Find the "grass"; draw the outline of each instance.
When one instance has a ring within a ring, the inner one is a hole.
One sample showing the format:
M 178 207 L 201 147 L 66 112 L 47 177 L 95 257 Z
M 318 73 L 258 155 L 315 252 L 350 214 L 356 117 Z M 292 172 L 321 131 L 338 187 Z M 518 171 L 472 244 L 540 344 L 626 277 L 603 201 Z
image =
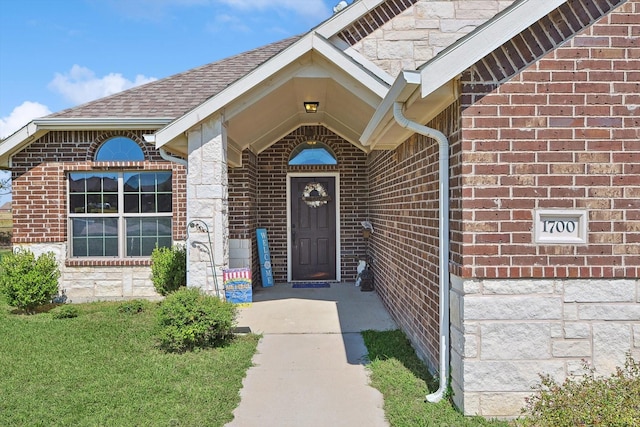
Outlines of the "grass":
M 131 314 L 117 310 L 121 303 L 95 303 L 78 305 L 79 316 L 71 319 L 55 319 L 47 312 L 29 316 L 13 313 L 0 296 L 0 404 L 0 426 L 129 425 L 221 426 L 232 420 L 232 412 L 239 403 L 239 390 L 256 348 L 258 337 L 252 335 L 238 337 L 227 347 L 184 354 L 166 354 L 155 348 L 154 335 L 156 304 L 146 302 L 142 313 Z
M 422 362 L 416 355 L 414 350 L 405 336 L 401 331 L 395 331 L 366 331 L 362 333 L 369 354 L 371 378 L 372 386 L 378 389 L 384 396 L 384 408 L 387 419 L 392 427 L 439 427 L 448 426 L 465 427 L 480 426 L 507 427 L 509 423 L 501 421 L 489 420 L 479 417 L 464 417 L 446 398 L 436 404 L 425 403 L 425 395 L 437 389 L 437 383 Z

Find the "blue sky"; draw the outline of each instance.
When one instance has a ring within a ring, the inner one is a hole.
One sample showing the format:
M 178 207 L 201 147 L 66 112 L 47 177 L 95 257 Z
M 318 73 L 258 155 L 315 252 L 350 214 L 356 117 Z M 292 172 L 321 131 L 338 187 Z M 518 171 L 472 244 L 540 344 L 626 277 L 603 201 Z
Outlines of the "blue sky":
M 0 0 L 0 139 L 8 136 L 32 119 L 153 80 L 167 76 L 309 30 L 330 16 L 337 0 Z

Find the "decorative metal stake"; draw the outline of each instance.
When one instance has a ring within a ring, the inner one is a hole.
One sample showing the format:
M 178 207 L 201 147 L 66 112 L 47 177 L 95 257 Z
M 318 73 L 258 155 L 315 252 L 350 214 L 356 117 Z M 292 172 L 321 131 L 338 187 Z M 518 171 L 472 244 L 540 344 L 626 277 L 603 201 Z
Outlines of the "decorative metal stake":
M 206 233 L 208 237 L 208 247 L 201 242 L 193 242 L 205 247 L 209 256 L 211 264 L 211 268 L 213 276 L 216 295 L 219 296 L 219 289 L 215 267 L 211 238 L 209 228 L 207 224 L 201 220 L 197 219 L 189 222 L 187 226 L 187 241 L 189 240 L 190 230 L 193 229 L 201 233 Z

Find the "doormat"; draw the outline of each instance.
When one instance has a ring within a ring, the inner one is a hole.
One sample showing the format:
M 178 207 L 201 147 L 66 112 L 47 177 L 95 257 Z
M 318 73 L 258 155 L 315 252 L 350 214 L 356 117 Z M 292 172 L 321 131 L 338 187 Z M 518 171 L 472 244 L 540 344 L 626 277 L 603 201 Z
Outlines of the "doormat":
M 327 283 L 296 283 L 292 285 L 292 288 L 296 289 L 297 288 L 329 288 L 331 284 Z

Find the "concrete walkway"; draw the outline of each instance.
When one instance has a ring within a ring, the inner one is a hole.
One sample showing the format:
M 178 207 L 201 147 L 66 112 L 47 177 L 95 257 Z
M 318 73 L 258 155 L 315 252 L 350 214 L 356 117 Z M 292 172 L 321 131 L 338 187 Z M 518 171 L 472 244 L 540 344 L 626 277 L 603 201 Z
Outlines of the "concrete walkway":
M 384 417 L 382 395 L 368 384 L 368 376 L 365 366 L 366 348 L 359 332 L 366 329 L 387 330 L 397 328 L 374 292 L 363 292 L 351 284 L 331 284 L 331 288 L 309 289 L 292 289 L 290 284 L 261 289 L 254 293 L 252 306 L 240 309 L 238 323 L 240 327 L 250 327 L 252 332 L 263 334 L 253 360 L 254 366 L 248 370 L 241 392 L 241 402 L 234 412 L 234 420 L 226 426 L 241 427 L 264 427 L 389 426 Z

